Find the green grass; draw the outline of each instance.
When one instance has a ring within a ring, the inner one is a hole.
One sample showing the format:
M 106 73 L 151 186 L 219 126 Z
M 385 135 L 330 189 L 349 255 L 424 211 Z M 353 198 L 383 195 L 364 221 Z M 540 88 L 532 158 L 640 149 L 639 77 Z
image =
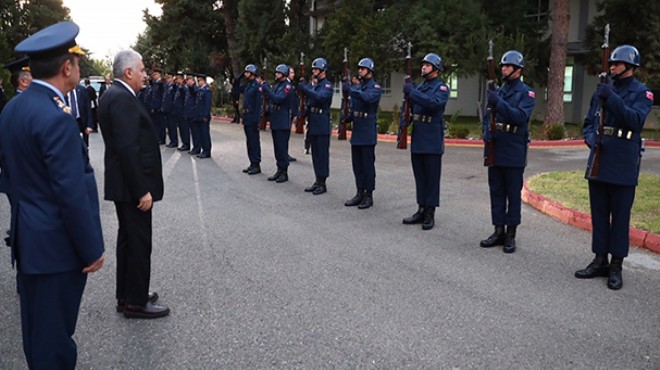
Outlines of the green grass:
M 546 197 L 560 203 L 569 208 L 579 210 L 586 213 L 590 213 L 588 189 L 588 182 L 584 178 L 584 172 L 554 172 L 536 176 L 529 180 L 528 185 L 529 189 Z M 637 228 L 660 234 L 660 175 L 642 173 L 640 177 L 631 216 L 631 225 Z

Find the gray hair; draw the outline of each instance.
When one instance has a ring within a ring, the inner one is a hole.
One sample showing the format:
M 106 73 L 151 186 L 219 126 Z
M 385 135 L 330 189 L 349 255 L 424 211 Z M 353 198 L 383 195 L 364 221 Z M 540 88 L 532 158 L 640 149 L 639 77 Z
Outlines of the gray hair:
M 139 65 L 139 61 L 142 60 L 142 56 L 137 52 L 131 49 L 126 49 L 128 50 L 123 50 L 116 54 L 113 65 L 113 74 L 115 78 L 123 77 L 127 68 L 137 69 Z

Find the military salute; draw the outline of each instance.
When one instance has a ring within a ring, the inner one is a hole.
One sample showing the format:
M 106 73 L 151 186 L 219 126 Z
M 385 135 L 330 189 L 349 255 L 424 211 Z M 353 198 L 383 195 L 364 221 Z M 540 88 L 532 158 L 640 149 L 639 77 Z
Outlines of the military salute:
M 201 152 L 196 156 L 199 158 L 210 158 L 212 144 L 210 134 L 211 106 L 212 106 L 212 93 L 206 82 L 206 75 L 200 74 L 196 74 L 198 88 L 193 116 L 193 121 L 192 125 L 197 129 L 201 146 Z
M 311 192 L 315 195 L 323 194 L 327 191 L 326 184 L 326 180 L 329 175 L 329 150 L 331 129 L 330 118 L 330 107 L 333 95 L 333 89 L 332 85 L 326 78 L 326 73 L 328 66 L 327 61 L 323 58 L 316 58 L 312 64 L 312 80 L 316 79 L 317 83 L 307 85 L 305 79 L 301 78 L 299 88 L 306 96 L 306 103 L 305 112 L 308 122 L 308 127 L 307 136 L 310 140 L 312 155 L 312 159 L 316 180 L 310 187 L 303 189 L 307 192 Z
M 259 74 L 259 70 L 257 66 L 253 64 L 248 64 L 244 70 L 244 74 L 246 83 L 239 88 L 239 92 L 244 94 L 243 107 L 241 111 L 243 122 L 248 157 L 250 164 L 243 172 L 252 175 L 261 173 L 260 163 L 261 161 L 261 152 L 259 128 L 262 106 L 261 94 L 256 79 Z
M 175 133 L 174 134 L 175 137 L 177 128 L 181 139 L 181 146 L 176 149 L 182 151 L 190 151 L 190 131 L 188 122 L 184 117 L 185 109 L 186 87 L 184 83 L 184 78 L 183 73 L 177 72 L 175 77 L 173 109 L 170 119 L 174 121 L 173 129 Z
M 280 64 L 275 69 L 274 75 L 276 82 L 272 89 L 269 87 L 268 82 L 264 81 L 260 87 L 264 95 L 266 95 L 269 102 L 270 122 L 270 126 L 272 135 L 277 168 L 276 174 L 268 178 L 268 181 L 275 181 L 279 183 L 288 181 L 288 169 L 289 163 L 288 146 L 291 130 L 291 101 L 296 95 L 294 87 L 288 79 L 289 71 L 289 67 L 284 64 Z
M 486 248 L 502 245 L 504 253 L 513 253 L 516 248 L 515 239 L 517 226 L 521 223 L 521 192 L 523 184 L 523 175 L 527 162 L 527 150 L 529 139 L 528 125 L 535 105 L 535 93 L 530 87 L 521 81 L 521 75 L 525 64 L 523 55 L 519 51 L 511 50 L 503 54 L 500 63 L 503 86 L 496 90 L 487 90 L 488 109 L 483 118 L 484 142 L 494 141 L 494 164 L 488 167 L 488 178 L 491 206 L 491 219 L 495 229 L 494 233 L 485 240 L 480 241 L 480 246 Z M 496 132 L 490 132 L 489 125 L 489 120 L 493 111 L 496 115 Z
M 184 117 L 186 121 L 190 131 L 192 143 L 192 147 L 188 153 L 192 155 L 197 155 L 201 153 L 201 140 L 198 128 L 193 122 L 194 114 L 196 105 L 197 93 L 198 89 L 193 75 L 187 75 L 185 81 Z
M 176 91 L 176 86 L 173 79 L 173 73 L 167 72 L 165 76 L 165 81 L 163 88 L 162 117 L 166 127 L 169 141 L 165 147 L 172 148 L 178 148 L 177 122 L 173 115 L 174 111 L 174 99 Z
M 431 230 L 434 226 L 435 207 L 439 206 L 442 156 L 444 152 L 444 110 L 449 97 L 449 89 L 439 78 L 439 74 L 443 67 L 442 59 L 438 54 L 428 53 L 422 61 L 421 73 L 425 80 L 422 84 L 414 87 L 411 81 L 406 82 L 403 88 L 404 94 L 408 94 L 412 113 L 411 121 L 413 126 L 411 142 L 411 160 L 415 180 L 418 211 L 411 216 L 403 219 L 403 224 L 422 224 L 422 230 Z
M 156 132 L 158 140 L 161 145 L 165 144 L 165 137 L 166 123 L 162 109 L 164 89 L 164 83 L 162 80 L 160 70 L 154 70 L 151 77 L 151 86 L 149 91 L 150 111 L 151 116 Z
M 351 86 L 347 80 L 342 85 L 342 89 L 350 93 L 350 116 L 346 118 L 347 122 L 352 122 L 351 148 L 352 166 L 355 178 L 357 191 L 354 197 L 345 202 L 345 206 L 356 206 L 360 209 L 365 209 L 373 206 L 373 198 L 372 194 L 375 187 L 375 146 L 377 142 L 377 112 L 382 92 L 380 85 L 373 80 L 373 75 L 375 71 L 375 64 L 371 58 L 363 58 L 358 64 L 358 72 L 360 81 L 359 85 Z
M 595 255 L 594 259 L 585 269 L 575 272 L 575 277 L 584 279 L 602 276 L 608 278 L 607 287 L 614 290 L 622 288 L 622 264 L 629 251 L 629 238 L 630 216 L 638 181 L 642 151 L 641 133 L 653 103 L 653 93 L 634 77 L 634 72 L 640 65 L 640 54 L 634 46 L 622 45 L 614 50 L 609 59 L 610 66 L 609 71 L 613 84 L 601 82 L 592 97 L 589 110 L 584 121 L 583 132 L 586 143 L 590 149 L 586 177 L 588 181 L 592 223 L 592 251 Z M 596 148 L 600 151 L 598 173 L 594 176 L 591 170 L 594 165 Z M 599 120 L 601 115 L 605 115 L 605 123 L 599 133 Z

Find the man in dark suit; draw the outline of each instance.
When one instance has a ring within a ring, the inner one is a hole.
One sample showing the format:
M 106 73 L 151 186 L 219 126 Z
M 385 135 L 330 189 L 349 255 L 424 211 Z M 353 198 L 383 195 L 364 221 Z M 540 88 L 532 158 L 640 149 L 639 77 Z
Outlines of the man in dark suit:
M 74 43 L 79 27 L 72 22 L 61 22 L 40 31 L 18 44 L 14 51 L 29 55 L 34 80 L 28 89 L 9 103 L 0 117 L 0 164 L 7 179 L 12 198 L 10 243 L 12 248 L 12 261 L 17 264 L 17 281 L 20 292 L 21 316 L 24 351 L 29 369 L 75 369 L 77 354 L 74 337 L 78 313 L 88 273 L 100 270 L 104 261 L 104 248 L 95 178 L 75 121 L 64 102 L 66 93 L 78 85 L 80 69 L 79 61 L 84 52 Z
M 77 121 L 79 131 L 86 145 L 89 146 L 89 135 L 93 130 L 93 120 L 89 96 L 85 87 L 79 84 L 76 84 L 75 88 L 70 91 L 65 98 L 67 103 L 71 109 L 71 113 Z
M 85 81 L 85 86 L 88 96 L 90 103 L 90 105 L 92 116 L 91 126 L 92 130 L 91 132 L 97 132 L 98 122 L 98 99 L 96 91 L 91 85 L 91 81 L 87 78 Z
M 112 82 L 109 76 L 106 75 L 104 78 L 104 82 L 101 85 L 99 91 L 99 99 L 101 98 L 107 89 L 111 86 Z
M 116 289 L 117 311 L 122 312 L 126 318 L 155 318 L 168 315 L 170 311 L 168 307 L 154 304 L 158 297 L 155 293 L 149 294 L 152 242 L 152 202 L 162 200 L 164 189 L 160 148 L 149 114 L 136 96 L 136 92 L 143 88 L 143 82 L 146 78 L 144 67 L 140 54 L 130 49 L 119 52 L 116 56 L 113 65 L 115 82 L 105 93 L 100 103 L 99 110 L 100 125 L 105 145 L 105 200 L 114 201 L 119 223 L 117 242 L 117 285 Z

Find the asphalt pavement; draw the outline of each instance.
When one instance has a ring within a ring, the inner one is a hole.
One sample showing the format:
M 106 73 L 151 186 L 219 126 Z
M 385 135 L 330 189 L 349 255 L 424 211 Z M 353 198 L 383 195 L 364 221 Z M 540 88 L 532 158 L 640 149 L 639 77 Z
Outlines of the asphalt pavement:
M 289 182 L 278 184 L 266 180 L 276 169 L 270 132 L 262 132 L 262 175 L 248 176 L 240 171 L 248 165 L 243 129 L 239 124 L 212 123 L 213 158 L 199 159 L 162 146 L 166 198 L 155 205 L 151 287 L 172 310 L 170 317 L 154 320 L 126 319 L 114 311 L 116 218 L 113 203 L 101 201 L 101 215 L 106 245 L 106 263 L 102 270 L 89 276 L 76 331 L 79 369 L 614 369 L 660 369 L 660 256 L 634 247 L 624 263 L 624 289 L 609 291 L 605 278 L 578 281 L 572 274 L 590 262 L 590 233 L 559 222 L 524 204 L 516 254 L 505 255 L 500 248 L 482 249 L 477 244 L 492 232 L 486 174 L 480 147 L 448 146 L 443 161 L 441 199 L 434 230 L 422 231 L 420 225 L 403 225 L 400 220 L 417 210 L 409 152 L 397 150 L 391 141 L 377 145 L 375 207 L 366 210 L 344 207 L 343 202 L 355 194 L 349 143 L 332 139 L 328 193 L 317 196 L 302 191 L 314 181 L 310 155 L 304 155 L 302 135 L 291 134 L 290 154 L 299 159 L 289 167 Z M 19 305 L 7 247 L 0 250 L 0 369 L 26 369 L 20 331 Z M 588 151 L 583 148 L 532 149 L 525 177 L 547 171 L 584 170 Z M 103 174 L 101 134 L 91 135 L 90 153 L 102 195 Z M 646 150 L 641 171 L 660 173 L 660 149 Z M 0 201 L 1 233 L 7 228 L 9 211 L 6 200 Z

